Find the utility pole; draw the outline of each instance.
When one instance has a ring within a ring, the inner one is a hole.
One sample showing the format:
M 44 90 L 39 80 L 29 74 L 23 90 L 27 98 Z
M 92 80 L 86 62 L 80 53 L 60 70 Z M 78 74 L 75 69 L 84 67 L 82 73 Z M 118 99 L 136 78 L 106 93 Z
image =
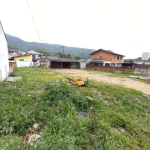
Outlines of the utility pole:
M 63 48 L 63 59 L 64 57 L 64 47 L 66 46 L 63 46 L 59 48 Z

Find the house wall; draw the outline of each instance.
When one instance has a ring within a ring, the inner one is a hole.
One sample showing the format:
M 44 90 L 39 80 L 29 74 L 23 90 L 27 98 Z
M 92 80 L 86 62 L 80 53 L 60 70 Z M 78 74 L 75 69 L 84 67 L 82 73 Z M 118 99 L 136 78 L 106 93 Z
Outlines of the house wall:
M 8 51 L 7 40 L 6 40 L 4 32 L 0 21 L 0 81 L 2 81 L 6 79 L 9 73 L 9 68 L 8 55 Z
M 73 62 L 72 64 L 71 62 L 71 66 L 69 68 L 73 69 L 77 69 L 78 67 L 78 63 L 77 62 Z
M 18 56 L 13 59 L 16 61 L 20 61 L 22 58 L 24 61 L 25 62 L 32 62 L 32 55 L 27 55 L 23 56 Z
M 18 54 L 18 49 L 14 49 L 10 48 L 8 50 L 8 55 L 13 56 L 17 56 Z
M 51 65 L 48 67 L 53 68 L 62 68 L 62 63 L 60 62 L 50 62 Z
M 43 58 L 42 63 L 45 62 L 45 66 L 48 68 L 51 68 L 51 63 L 46 57 L 45 60 Z
M 142 68 L 135 68 L 134 71 L 134 73 L 144 75 L 142 74 L 149 75 L 150 77 L 150 69 Z
M 87 65 L 87 69 L 90 69 L 104 71 L 114 71 L 126 73 L 133 73 L 134 71 L 134 69 L 133 68 L 119 67 L 103 66 L 95 66 Z
M 9 72 L 13 72 L 14 67 L 16 66 L 16 62 L 14 61 L 9 61 Z
M 19 67 L 29 67 L 33 66 L 33 62 L 29 62 L 21 61 L 16 61 L 16 66 Z
M 74 69 L 78 68 L 78 62 L 53 62 L 53 61 L 49 63 L 49 65 L 50 63 L 49 68 L 70 68 Z
M 135 64 L 144 64 L 149 65 L 150 63 L 150 62 L 146 61 L 148 62 L 144 61 L 134 61 Z
M 80 67 L 81 69 L 85 69 L 86 67 L 86 61 L 80 61 Z
M 32 54 L 32 59 L 36 59 L 40 58 L 40 55 L 38 54 Z
M 92 54 L 91 58 L 92 60 L 96 59 L 100 60 L 101 59 L 107 61 L 116 62 L 117 63 L 121 63 L 124 61 L 122 59 L 123 57 L 116 54 L 113 54 L 106 51 L 101 50 L 99 51 L 98 51 L 93 54 Z
M 141 74 L 145 74 L 149 76 L 150 76 L 150 64 L 144 65 L 146 64 L 135 64 L 134 68 L 135 66 L 134 71 L 134 73 Z

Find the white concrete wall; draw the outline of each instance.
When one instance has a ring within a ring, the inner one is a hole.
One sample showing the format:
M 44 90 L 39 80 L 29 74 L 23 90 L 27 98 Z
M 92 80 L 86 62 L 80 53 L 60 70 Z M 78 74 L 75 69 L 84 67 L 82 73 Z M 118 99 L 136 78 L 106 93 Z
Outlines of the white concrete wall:
M 85 69 L 86 67 L 86 61 L 80 61 L 80 67 L 81 69 Z
M 106 63 L 110 64 L 111 67 L 111 61 L 104 61 L 103 65 L 104 67 Z
M 33 62 L 29 62 L 21 61 L 16 61 L 16 66 L 19 67 L 29 67 L 33 66 Z
M 148 76 L 150 76 L 150 67 L 148 70 Z
M 143 75 L 144 74 L 150 76 L 150 69 L 139 68 L 135 68 L 134 71 L 134 73 Z
M 6 79 L 9 74 L 9 68 L 8 55 L 8 51 L 7 40 L 6 40 L 4 32 L 0 21 L 0 81 L 2 81 Z
M 150 62 L 140 61 L 134 61 L 135 64 L 150 64 Z

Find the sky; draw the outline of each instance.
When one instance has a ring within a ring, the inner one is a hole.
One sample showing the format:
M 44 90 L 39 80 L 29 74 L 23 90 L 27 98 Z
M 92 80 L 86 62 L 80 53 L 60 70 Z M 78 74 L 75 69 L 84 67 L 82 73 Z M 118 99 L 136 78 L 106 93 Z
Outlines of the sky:
M 141 57 L 143 52 L 150 52 L 150 0 L 12 0 L 0 0 L 0 19 L 2 23 L 5 33 L 18 37 L 26 41 L 33 41 L 40 42 L 38 35 L 36 30 L 38 30 L 42 43 L 57 44 L 61 44 L 67 46 L 86 48 L 97 50 L 100 49 L 111 50 L 115 52 L 127 56 L 124 58 L 134 58 Z M 32 19 L 31 14 L 33 15 L 34 23 Z

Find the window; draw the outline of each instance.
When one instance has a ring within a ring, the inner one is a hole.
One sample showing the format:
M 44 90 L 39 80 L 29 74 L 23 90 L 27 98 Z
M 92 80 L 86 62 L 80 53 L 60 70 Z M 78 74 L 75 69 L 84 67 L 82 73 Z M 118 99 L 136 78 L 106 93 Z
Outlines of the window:
M 114 59 L 116 59 L 116 56 L 114 54 Z
M 105 66 L 111 66 L 110 63 L 105 63 Z
M 20 61 L 24 61 L 24 59 L 20 59 Z
M 99 66 L 99 63 L 93 63 L 93 66 Z
M 117 56 L 117 60 L 119 60 L 119 56 Z

